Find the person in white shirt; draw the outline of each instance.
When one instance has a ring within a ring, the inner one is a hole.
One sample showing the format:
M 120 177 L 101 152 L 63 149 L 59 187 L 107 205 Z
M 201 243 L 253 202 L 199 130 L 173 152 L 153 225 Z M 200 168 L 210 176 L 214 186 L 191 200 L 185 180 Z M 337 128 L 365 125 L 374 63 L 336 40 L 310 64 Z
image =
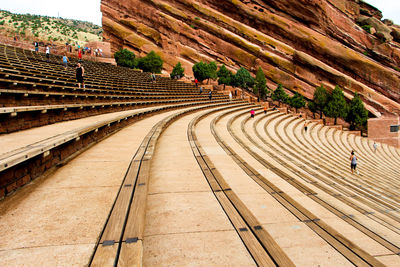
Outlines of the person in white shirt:
M 377 149 L 377 144 L 374 142 L 373 146 L 374 150 L 375 153 Z
M 48 46 L 47 45 L 45 51 L 47 60 L 49 63 L 50 57 L 50 47 Z

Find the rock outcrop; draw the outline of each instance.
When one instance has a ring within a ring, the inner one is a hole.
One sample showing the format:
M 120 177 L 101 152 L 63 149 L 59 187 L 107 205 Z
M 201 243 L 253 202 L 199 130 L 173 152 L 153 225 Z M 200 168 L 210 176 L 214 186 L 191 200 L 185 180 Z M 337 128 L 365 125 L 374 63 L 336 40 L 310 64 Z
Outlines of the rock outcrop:
M 361 94 L 369 110 L 378 117 L 380 113 L 400 113 L 400 71 L 399 67 L 400 60 L 399 28 L 395 25 L 389 25 L 382 22 L 382 15 L 379 10 L 361 1 L 355 0 L 228 0 L 224 1 L 208 0 L 191 1 L 187 0 L 102 0 L 104 38 L 111 43 L 114 51 L 124 47 L 131 49 L 141 56 L 153 50 L 163 56 L 165 69 L 169 72 L 177 62 L 181 62 L 189 76 L 192 64 L 199 61 L 219 61 L 233 70 L 243 66 L 253 72 L 261 65 L 272 87 L 281 82 L 289 90 L 298 92 L 311 99 L 316 86 L 322 83 L 331 89 L 337 84 L 344 88 L 346 96 L 350 98 L 357 92 Z M 374 22 L 375 35 L 368 33 L 355 22 L 361 17 Z M 385 36 L 379 37 L 383 31 Z

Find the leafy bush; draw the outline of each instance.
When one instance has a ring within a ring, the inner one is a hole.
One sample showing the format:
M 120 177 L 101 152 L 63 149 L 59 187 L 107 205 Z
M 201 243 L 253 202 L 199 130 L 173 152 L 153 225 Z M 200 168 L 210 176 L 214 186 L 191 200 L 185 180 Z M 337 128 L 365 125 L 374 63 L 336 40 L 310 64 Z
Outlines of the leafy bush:
M 158 55 L 153 51 L 152 51 L 144 57 L 140 59 L 139 60 L 137 66 L 138 68 L 143 70 L 144 72 L 161 73 L 161 72 L 163 65 L 163 61 L 159 55 Z
M 328 98 L 328 102 L 324 109 L 324 112 L 326 116 L 335 118 L 334 124 L 338 123 L 337 122 L 337 117 L 344 118 L 347 116 L 348 110 L 348 106 L 343 93 L 342 89 L 337 85 L 330 96 Z
M 322 118 L 322 113 L 328 101 L 328 97 L 329 95 L 327 91 L 324 86 L 325 85 L 320 85 L 322 86 L 317 87 L 315 91 L 314 92 L 313 100 L 315 107 L 315 111 L 320 113 L 320 118 Z
M 265 95 L 269 94 L 269 92 L 268 88 L 266 84 L 266 80 L 265 75 L 260 66 L 257 72 L 254 85 L 254 92 L 255 94 L 259 94 L 262 99 L 263 99 Z
M 315 114 L 318 110 L 315 103 L 313 101 L 309 101 L 307 104 L 307 106 L 309 109 L 313 114 L 313 118 L 315 119 Z
M 178 62 L 173 69 L 170 75 L 171 78 L 180 77 L 180 78 L 184 76 L 184 68 L 182 67 L 180 62 Z
M 346 121 L 350 123 L 350 128 L 351 130 L 355 130 L 358 126 L 362 126 L 366 125 L 368 118 L 368 112 L 365 108 L 363 102 L 357 92 L 354 96 L 350 103 L 347 116 Z
M 208 64 L 204 62 L 201 61 L 193 65 L 192 70 L 195 78 L 200 82 L 201 82 L 209 78 L 209 73 Z
M 290 99 L 290 105 L 294 108 L 295 108 L 297 114 L 297 109 L 304 107 L 306 105 L 306 101 L 305 101 L 304 97 L 297 92 L 296 92 L 294 96 L 291 98 Z
M 214 60 L 212 63 L 211 61 L 208 65 L 209 79 L 217 80 L 216 79 L 218 78 L 217 71 L 218 68 L 216 63 Z
M 134 53 L 126 49 L 121 49 L 114 54 L 114 57 L 118 66 L 120 66 L 132 68 L 136 67 L 135 61 L 135 57 Z
M 286 103 L 288 102 L 289 97 L 283 89 L 283 88 L 282 84 L 278 84 L 277 88 L 273 92 L 271 96 L 272 100 L 281 102 Z
M 370 25 L 363 25 L 361 26 L 366 32 L 371 33 L 371 30 L 372 26 Z
M 237 72 L 234 77 L 234 85 L 241 88 L 246 89 L 253 86 L 254 84 L 254 79 L 250 74 L 245 68 L 241 67 Z
M 233 73 L 227 69 L 225 65 L 222 65 L 219 70 L 218 69 L 217 75 L 219 79 L 218 80 L 218 84 L 224 84 L 224 90 L 226 85 L 231 85 L 233 80 Z

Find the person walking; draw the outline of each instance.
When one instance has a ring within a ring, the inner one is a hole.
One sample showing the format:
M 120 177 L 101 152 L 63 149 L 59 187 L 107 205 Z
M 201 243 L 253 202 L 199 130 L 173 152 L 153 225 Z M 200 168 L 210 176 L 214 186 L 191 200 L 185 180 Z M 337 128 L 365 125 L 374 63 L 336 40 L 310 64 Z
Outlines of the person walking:
M 68 60 L 69 62 L 67 55 L 66 57 L 65 53 L 62 59 L 62 62 L 65 68 L 66 70 L 68 65 Z
M 36 54 L 37 53 L 39 52 L 39 43 L 35 41 L 34 44 Z
M 82 84 L 83 88 L 85 88 L 84 81 L 84 75 L 85 71 L 83 65 L 82 67 L 80 63 L 77 64 L 76 73 L 76 79 L 79 87 L 80 89 Z
M 264 114 L 267 114 L 267 107 L 265 105 L 264 107 L 263 111 L 264 109 Z
M 377 144 L 374 142 L 373 146 L 374 150 L 375 154 L 377 150 Z
M 80 48 L 78 51 L 78 58 L 80 62 L 82 59 L 82 51 Z
M 50 47 L 47 45 L 45 49 L 46 57 L 48 63 L 50 60 Z
M 251 109 L 250 114 L 252 119 L 253 118 L 255 117 L 255 113 L 254 109 Z
M 305 121 L 304 126 L 304 131 L 307 132 L 308 128 L 308 126 L 309 122 L 307 121 Z
M 357 164 L 357 160 L 358 160 L 356 156 L 355 155 L 354 151 L 352 151 L 351 154 L 350 158 L 351 164 L 351 171 L 353 175 L 355 170 L 356 171 L 358 175 L 358 171 L 356 170 Z
M 233 98 L 232 93 L 232 92 L 229 92 L 229 100 L 232 101 L 232 96 Z
M 202 94 L 203 90 L 202 86 L 200 86 L 199 90 L 199 94 Z
M 212 98 L 212 91 L 210 89 L 209 94 L 209 99 L 211 102 Z
M 196 89 L 198 86 L 198 80 L 196 79 L 194 81 Z

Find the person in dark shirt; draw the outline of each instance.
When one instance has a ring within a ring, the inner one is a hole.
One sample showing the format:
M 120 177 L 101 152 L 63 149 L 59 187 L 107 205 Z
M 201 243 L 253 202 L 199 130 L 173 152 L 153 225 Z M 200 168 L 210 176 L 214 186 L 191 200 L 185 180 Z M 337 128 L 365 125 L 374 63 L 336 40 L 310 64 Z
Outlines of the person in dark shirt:
M 79 63 L 77 64 L 76 73 L 76 77 L 79 88 L 81 88 L 81 84 L 82 85 L 84 89 L 85 88 L 84 81 L 84 67 Z

